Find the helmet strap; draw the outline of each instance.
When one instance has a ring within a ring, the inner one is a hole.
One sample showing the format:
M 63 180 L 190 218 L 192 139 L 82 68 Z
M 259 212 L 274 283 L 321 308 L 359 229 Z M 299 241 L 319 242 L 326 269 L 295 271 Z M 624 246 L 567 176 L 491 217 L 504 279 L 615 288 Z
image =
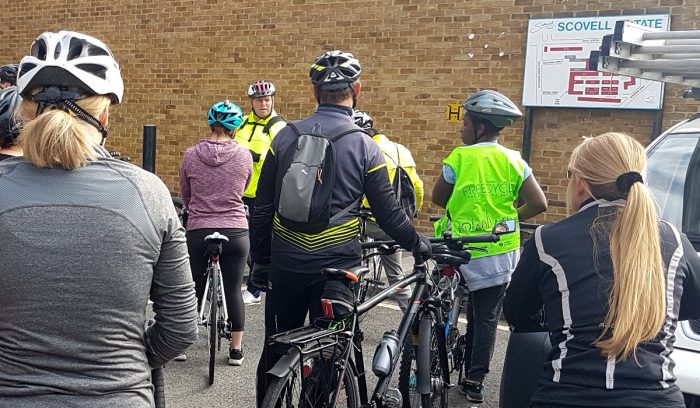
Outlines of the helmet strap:
M 48 107 L 51 109 L 59 109 L 67 113 L 71 111 L 80 119 L 96 128 L 102 135 L 102 139 L 101 144 L 103 144 L 108 135 L 108 127 L 103 125 L 94 117 L 73 101 L 80 95 L 74 92 L 62 91 L 56 87 L 45 88 L 44 92 L 34 95 L 33 99 L 38 103 L 36 114 L 37 117 Z

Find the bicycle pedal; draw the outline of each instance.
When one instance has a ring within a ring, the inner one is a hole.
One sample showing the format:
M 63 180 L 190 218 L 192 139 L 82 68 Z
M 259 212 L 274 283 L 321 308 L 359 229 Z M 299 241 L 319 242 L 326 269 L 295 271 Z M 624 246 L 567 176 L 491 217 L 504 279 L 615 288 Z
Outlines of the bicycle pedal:
M 388 388 L 385 393 L 383 399 L 384 407 L 389 408 L 403 408 L 403 403 L 402 396 L 399 390 L 395 388 Z

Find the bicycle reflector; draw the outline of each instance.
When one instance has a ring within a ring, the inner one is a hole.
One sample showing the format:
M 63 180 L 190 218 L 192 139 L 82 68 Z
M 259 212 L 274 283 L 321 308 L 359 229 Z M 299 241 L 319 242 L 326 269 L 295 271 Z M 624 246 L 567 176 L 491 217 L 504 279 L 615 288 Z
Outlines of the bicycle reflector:
M 441 274 L 446 277 L 452 278 L 456 273 L 456 269 L 454 266 L 448 265 L 446 266 L 444 266 L 441 270 Z
M 333 305 L 331 301 L 328 299 L 321 299 L 321 305 L 324 318 L 329 319 L 333 319 L 334 317 L 333 309 Z

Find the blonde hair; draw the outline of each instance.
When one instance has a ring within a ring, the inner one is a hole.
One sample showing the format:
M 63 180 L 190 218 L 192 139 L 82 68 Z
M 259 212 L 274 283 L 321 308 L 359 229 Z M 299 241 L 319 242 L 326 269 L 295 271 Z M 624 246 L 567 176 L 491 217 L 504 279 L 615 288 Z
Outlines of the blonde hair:
M 639 182 L 632 184 L 627 194 L 619 190 L 616 183 L 618 177 L 629 172 L 644 173 L 646 166 L 646 154 L 641 144 L 628 135 L 620 133 L 606 133 L 586 140 L 573 151 L 568 168 L 582 180 L 594 198 L 612 200 L 627 199 L 623 207 L 612 206 L 610 211 L 599 209 L 599 217 L 591 228 L 594 241 L 607 231 L 613 272 L 613 279 L 603 331 L 594 343 L 606 357 L 624 360 L 633 355 L 636 359 L 636 347 L 641 342 L 651 340 L 657 336 L 665 320 L 665 273 L 661 255 L 659 224 L 655 203 L 647 186 Z
M 93 126 L 78 118 L 73 112 L 66 112 L 60 109 L 46 110 L 34 118 L 38 103 L 24 99 L 16 112 L 23 123 L 21 132 L 18 139 L 18 144 L 22 147 L 24 157 L 37 167 L 44 168 L 54 168 L 75 169 L 86 165 L 88 161 L 95 159 L 91 130 Z M 76 104 L 96 118 L 108 109 L 111 102 L 110 97 L 100 95 L 77 100 Z

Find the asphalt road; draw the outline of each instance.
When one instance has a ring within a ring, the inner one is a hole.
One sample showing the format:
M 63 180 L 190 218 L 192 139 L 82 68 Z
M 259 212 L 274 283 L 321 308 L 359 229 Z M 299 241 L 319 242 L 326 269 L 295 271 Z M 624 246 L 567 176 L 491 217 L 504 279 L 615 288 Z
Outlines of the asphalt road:
M 166 404 L 170 408 L 213 407 L 255 407 L 255 371 L 263 341 L 263 304 L 246 306 L 246 331 L 244 337 L 244 353 L 245 359 L 241 367 L 232 367 L 227 365 L 227 350 L 222 346 L 216 367 L 214 385 L 208 386 L 208 363 L 206 339 L 206 333 L 202 331 L 198 342 L 188 350 L 186 362 L 170 362 L 165 370 L 166 393 Z M 450 407 L 466 407 L 497 408 L 501 370 L 509 333 L 502 326 L 498 331 L 496 348 L 493 357 L 491 371 L 485 382 L 485 402 L 481 404 L 471 404 L 453 387 L 450 392 Z M 370 312 L 370 316 L 363 321 L 366 367 L 371 370 L 371 361 L 375 347 L 380 341 L 383 333 L 392 328 L 397 328 L 401 313 L 393 302 L 389 301 L 386 305 L 381 305 Z M 370 370 L 368 377 L 374 378 Z M 462 322 L 461 329 L 465 330 Z

